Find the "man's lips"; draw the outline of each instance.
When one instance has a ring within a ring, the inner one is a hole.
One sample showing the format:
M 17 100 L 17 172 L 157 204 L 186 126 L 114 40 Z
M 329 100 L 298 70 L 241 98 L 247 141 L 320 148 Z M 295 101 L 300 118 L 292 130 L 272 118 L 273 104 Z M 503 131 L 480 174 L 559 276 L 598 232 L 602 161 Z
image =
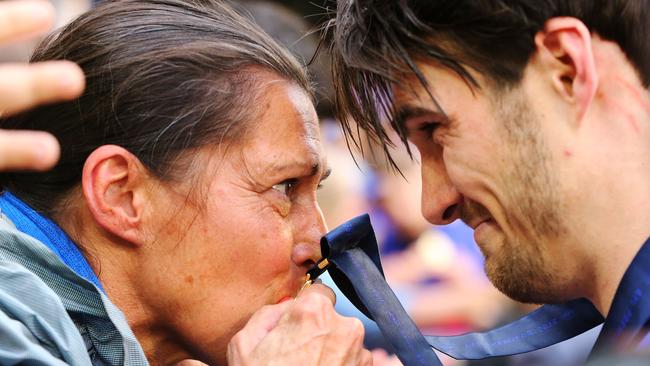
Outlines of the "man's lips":
M 480 218 L 471 220 L 468 222 L 468 226 L 469 226 L 474 230 L 475 230 L 482 224 L 493 220 L 492 219 L 491 217 L 487 217 L 485 218 Z

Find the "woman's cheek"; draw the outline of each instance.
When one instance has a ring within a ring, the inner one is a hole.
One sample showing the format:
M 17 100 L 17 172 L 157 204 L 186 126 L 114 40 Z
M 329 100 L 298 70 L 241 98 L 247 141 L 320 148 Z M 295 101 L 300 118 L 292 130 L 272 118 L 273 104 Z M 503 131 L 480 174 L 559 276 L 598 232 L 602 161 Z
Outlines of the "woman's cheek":
M 286 218 L 289 214 L 291 206 L 291 205 L 290 201 L 286 200 L 282 200 L 279 204 L 278 202 L 278 213 L 284 218 Z
M 282 220 L 268 232 L 267 253 L 267 259 L 270 266 L 274 272 L 285 272 L 291 265 L 291 259 L 293 247 L 293 234 L 292 225 L 285 220 Z
M 287 218 L 290 212 L 291 207 L 291 203 L 290 199 L 279 192 L 268 192 L 268 196 L 267 199 L 273 210 L 279 214 L 283 218 Z

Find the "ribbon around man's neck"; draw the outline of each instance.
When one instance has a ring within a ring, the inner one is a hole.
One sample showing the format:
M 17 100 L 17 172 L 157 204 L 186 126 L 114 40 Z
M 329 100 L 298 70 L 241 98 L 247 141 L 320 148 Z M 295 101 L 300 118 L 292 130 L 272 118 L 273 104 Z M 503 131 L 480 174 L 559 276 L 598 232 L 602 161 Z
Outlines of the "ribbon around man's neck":
M 307 273 L 314 279 L 327 270 L 338 287 L 351 302 L 363 313 L 376 322 L 385 338 L 392 346 L 401 362 L 406 366 L 425 366 L 442 365 L 433 351 L 432 347 L 456 359 L 473 360 L 529 352 L 549 346 L 571 338 L 589 330 L 602 323 L 604 319 L 595 307 L 588 301 L 584 299 L 575 300 L 561 305 L 546 305 L 518 320 L 488 332 L 472 333 L 452 337 L 423 336 L 406 312 L 386 282 L 384 276 L 375 235 L 368 214 L 353 219 L 336 228 L 321 239 L 321 249 L 324 259 L 319 262 L 321 266 L 316 266 Z M 326 267 L 321 264 L 330 262 Z

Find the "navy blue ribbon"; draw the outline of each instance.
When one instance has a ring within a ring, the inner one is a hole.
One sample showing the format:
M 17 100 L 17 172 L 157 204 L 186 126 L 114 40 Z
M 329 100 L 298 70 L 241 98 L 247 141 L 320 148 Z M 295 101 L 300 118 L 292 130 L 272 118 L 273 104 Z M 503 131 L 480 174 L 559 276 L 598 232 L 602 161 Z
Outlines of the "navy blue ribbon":
M 639 251 L 625 273 L 617 290 L 606 321 L 590 356 L 590 360 L 603 355 L 623 353 L 641 349 L 647 357 L 649 347 L 648 336 L 650 328 L 650 240 L 648 240 Z
M 576 300 L 560 305 L 546 305 L 519 320 L 488 332 L 474 333 L 451 337 L 423 336 L 408 315 L 386 282 L 383 274 L 376 239 L 368 215 L 362 215 L 333 230 L 321 239 L 321 248 L 323 255 L 331 264 L 327 269 L 336 284 L 350 301 L 364 314 L 375 321 L 386 339 L 393 347 L 397 355 L 404 365 L 409 366 L 442 365 L 431 347 L 458 359 L 480 359 L 528 352 L 549 346 L 576 336 L 601 324 L 604 319 L 595 307 L 585 299 Z M 319 273 L 311 272 L 313 277 Z

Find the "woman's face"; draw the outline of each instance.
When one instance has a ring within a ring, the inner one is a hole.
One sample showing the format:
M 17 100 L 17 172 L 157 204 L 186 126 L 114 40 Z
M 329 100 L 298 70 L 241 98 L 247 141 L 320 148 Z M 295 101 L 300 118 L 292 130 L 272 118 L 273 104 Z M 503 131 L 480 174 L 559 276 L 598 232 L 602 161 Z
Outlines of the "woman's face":
M 328 172 L 319 134 L 318 120 L 311 100 L 300 87 L 280 80 L 270 82 L 264 96 L 251 108 L 261 108 L 257 120 L 253 121 L 241 141 L 214 147 L 203 148 L 198 152 L 194 170 L 199 170 L 199 184 L 188 174 L 188 182 L 172 188 L 161 187 L 152 201 L 151 220 L 156 239 L 150 244 L 151 258 L 142 265 L 141 289 L 150 293 L 140 295 L 148 301 L 161 325 L 197 357 L 211 363 L 223 363 L 228 342 L 256 310 L 265 305 L 278 303 L 296 295 L 303 282 L 306 271 L 320 258 L 319 239 L 327 231 L 316 198 L 316 190 Z

